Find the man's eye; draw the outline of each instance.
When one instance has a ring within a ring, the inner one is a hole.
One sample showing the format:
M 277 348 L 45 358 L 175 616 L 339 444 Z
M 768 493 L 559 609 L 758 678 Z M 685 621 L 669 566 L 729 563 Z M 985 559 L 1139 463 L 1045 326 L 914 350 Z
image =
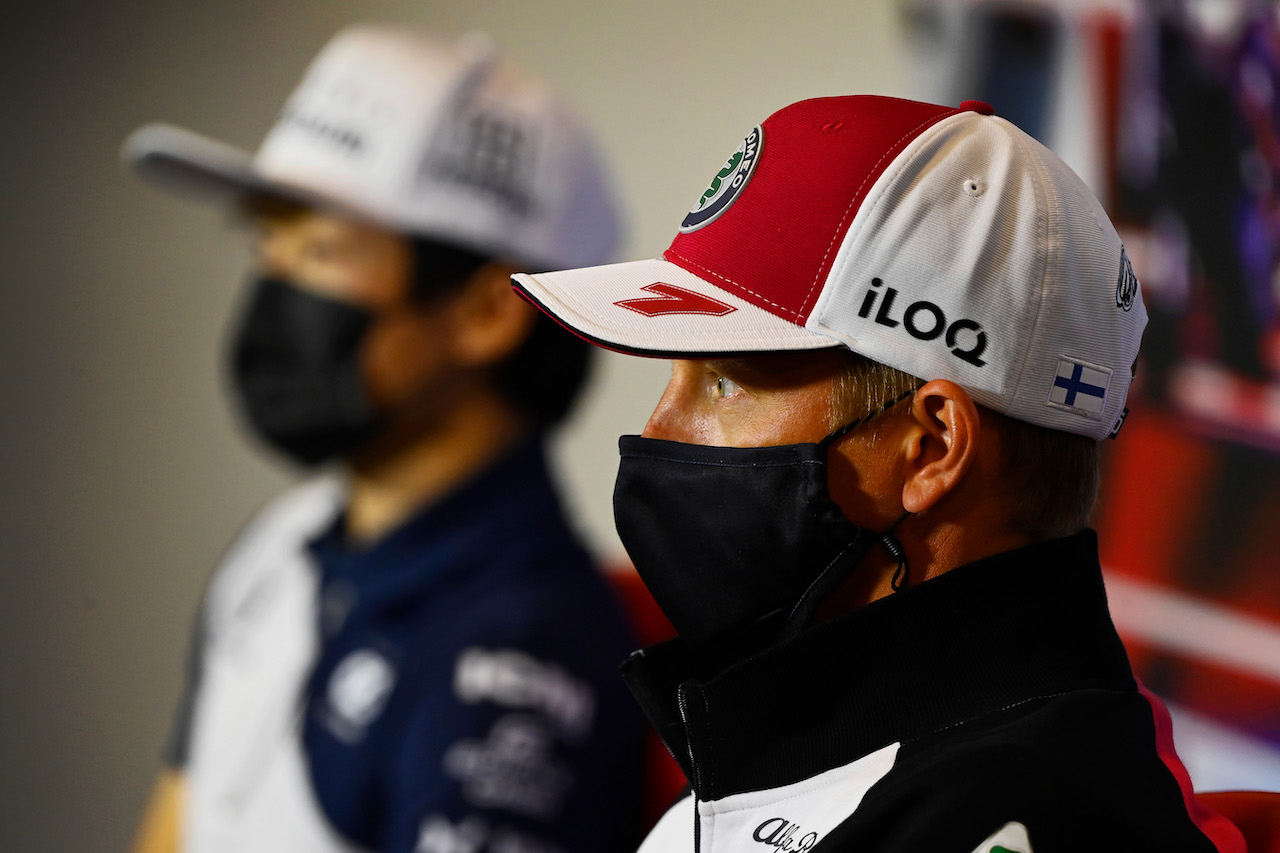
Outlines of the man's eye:
M 734 394 L 741 390 L 737 383 L 723 376 L 718 376 L 716 383 L 716 395 L 719 397 L 726 397 Z

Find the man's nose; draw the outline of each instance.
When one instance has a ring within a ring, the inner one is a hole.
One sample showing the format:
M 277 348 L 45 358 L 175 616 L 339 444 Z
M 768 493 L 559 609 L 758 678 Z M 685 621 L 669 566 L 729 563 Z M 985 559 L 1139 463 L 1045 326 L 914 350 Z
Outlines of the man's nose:
M 642 437 L 674 440 L 670 433 L 670 419 L 668 415 L 669 408 L 663 402 L 666 398 L 665 393 L 664 396 L 650 416 L 642 432 Z
M 673 366 L 673 373 L 665 390 L 648 420 L 641 434 L 644 437 L 680 441 L 676 426 L 678 419 L 679 371 L 678 366 Z

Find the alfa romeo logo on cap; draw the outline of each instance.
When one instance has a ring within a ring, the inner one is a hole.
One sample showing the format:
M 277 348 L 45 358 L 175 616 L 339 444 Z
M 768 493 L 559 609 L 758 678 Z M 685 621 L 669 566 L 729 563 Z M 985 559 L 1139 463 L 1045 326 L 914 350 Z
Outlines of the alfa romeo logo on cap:
M 713 221 L 728 208 L 747 183 L 759 158 L 763 140 L 763 129 L 758 125 L 747 136 L 712 180 L 710 185 L 682 222 L 679 231 L 683 233 L 691 232 Z

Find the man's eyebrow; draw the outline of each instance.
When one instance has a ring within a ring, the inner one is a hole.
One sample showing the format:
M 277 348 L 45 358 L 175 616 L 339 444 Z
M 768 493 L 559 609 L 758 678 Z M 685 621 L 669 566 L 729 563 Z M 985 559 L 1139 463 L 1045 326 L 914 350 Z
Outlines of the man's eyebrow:
M 729 357 L 718 359 L 710 359 L 705 362 L 709 370 L 750 387 L 769 389 L 811 382 L 817 374 L 823 373 L 826 369 L 812 363 L 813 355 L 807 352 L 792 353 L 774 353 L 743 357 Z
M 721 359 L 710 359 L 705 362 L 710 371 L 727 375 L 751 375 L 757 372 L 752 370 L 749 366 L 747 359 L 739 358 L 725 358 Z
M 770 365 L 763 363 L 760 358 L 727 358 L 707 360 L 706 366 L 712 372 L 730 379 L 745 386 L 765 388 L 778 385 L 783 378 L 782 372 L 770 369 Z

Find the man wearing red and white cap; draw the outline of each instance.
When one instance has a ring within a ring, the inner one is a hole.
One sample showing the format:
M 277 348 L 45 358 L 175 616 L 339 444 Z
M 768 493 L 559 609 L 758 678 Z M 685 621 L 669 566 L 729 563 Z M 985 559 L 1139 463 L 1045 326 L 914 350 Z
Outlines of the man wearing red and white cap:
M 1160 704 L 1137 684 L 1108 615 L 1094 534 L 1086 525 L 1098 491 L 1097 443 L 1120 432 L 1146 315 L 1140 289 L 1117 234 L 1093 195 L 1056 156 L 980 102 L 951 107 L 856 95 L 788 105 L 750 132 L 685 218 L 661 259 L 514 277 L 517 290 L 581 335 L 612 350 L 675 359 L 670 383 L 641 436 L 623 437 L 614 511 L 622 542 L 680 637 L 632 656 L 624 671 L 634 693 L 688 776 L 693 790 L 657 826 L 641 851 L 1048 851 L 1092 849 L 1243 850 L 1236 827 L 1194 804 Z
M 356 25 L 337 34 L 315 59 L 255 155 L 167 125 L 147 126 L 130 137 L 124 154 L 142 176 L 239 206 L 257 227 L 251 284 L 231 335 L 230 379 L 245 422 L 272 449 L 319 472 L 275 499 L 248 524 L 214 574 L 200 609 L 185 702 L 139 850 L 232 851 L 556 851 L 594 853 L 632 849 L 637 835 L 644 724 L 616 674 L 617 662 L 634 648 L 616 598 L 569 527 L 548 468 L 543 444 L 582 388 L 589 349 L 510 291 L 513 270 L 605 262 L 620 236 L 616 204 L 590 133 L 545 83 L 503 61 L 481 40 L 444 45 L 406 29 Z

